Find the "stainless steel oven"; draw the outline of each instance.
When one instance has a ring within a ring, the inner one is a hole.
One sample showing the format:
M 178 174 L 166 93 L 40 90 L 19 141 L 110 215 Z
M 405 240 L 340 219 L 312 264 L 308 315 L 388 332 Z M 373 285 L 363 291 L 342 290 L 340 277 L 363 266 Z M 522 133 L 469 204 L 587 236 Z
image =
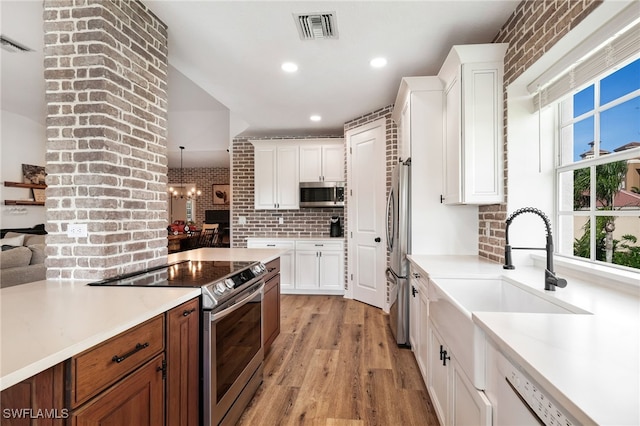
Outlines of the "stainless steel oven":
M 235 424 L 262 381 L 263 372 L 262 321 L 262 311 L 264 280 L 259 280 L 244 291 L 215 309 L 210 311 L 203 311 L 202 326 L 202 371 L 203 377 L 202 408 L 202 425 L 231 425 Z
M 229 261 L 182 261 L 169 265 L 165 265 L 93 283 L 88 285 L 168 287 L 201 287 L 200 398 L 201 424 L 205 426 L 235 424 L 262 381 L 262 367 L 264 351 L 262 345 L 262 319 L 265 265 L 259 262 Z

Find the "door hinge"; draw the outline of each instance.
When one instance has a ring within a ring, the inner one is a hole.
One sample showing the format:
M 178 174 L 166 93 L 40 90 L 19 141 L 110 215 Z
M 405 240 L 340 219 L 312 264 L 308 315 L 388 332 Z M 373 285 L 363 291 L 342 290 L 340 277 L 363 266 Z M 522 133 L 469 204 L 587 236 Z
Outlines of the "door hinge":
M 353 274 L 350 274 L 350 280 L 353 281 Z
M 162 371 L 162 378 L 163 380 L 166 379 L 166 360 L 163 359 L 162 362 L 161 366 L 157 367 L 157 371 Z

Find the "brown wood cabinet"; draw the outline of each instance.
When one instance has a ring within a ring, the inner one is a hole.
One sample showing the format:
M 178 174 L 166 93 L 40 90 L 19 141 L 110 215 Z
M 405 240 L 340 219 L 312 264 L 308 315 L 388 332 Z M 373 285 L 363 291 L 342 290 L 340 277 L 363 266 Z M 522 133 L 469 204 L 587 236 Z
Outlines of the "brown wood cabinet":
M 102 426 L 113 425 L 148 426 L 197 426 L 199 422 L 200 360 L 200 298 L 195 298 L 163 314 L 157 316 L 1 392 L 0 397 L 0 424 L 12 426 Z
M 193 299 L 167 312 L 166 317 L 167 321 L 166 350 L 167 362 L 166 397 L 167 407 L 166 426 L 197 426 L 199 422 L 199 376 L 200 372 L 199 357 L 199 326 L 200 320 L 199 299 Z
M 4 426 L 63 426 L 70 412 L 65 408 L 64 395 L 64 364 L 61 363 L 6 389 L 0 393 L 0 423 Z
M 155 426 L 164 424 L 164 354 L 160 354 L 140 368 L 80 408 L 72 412 L 71 419 L 71 426 L 102 426 L 119 425 L 142 426 Z
M 266 263 L 267 271 L 265 278 L 263 321 L 263 344 L 265 355 L 267 354 L 270 347 L 273 342 L 280 333 L 280 259 L 278 258 Z
M 164 350 L 164 315 L 159 315 L 71 358 L 69 367 L 70 383 L 70 407 L 74 409 L 122 378 L 156 355 Z

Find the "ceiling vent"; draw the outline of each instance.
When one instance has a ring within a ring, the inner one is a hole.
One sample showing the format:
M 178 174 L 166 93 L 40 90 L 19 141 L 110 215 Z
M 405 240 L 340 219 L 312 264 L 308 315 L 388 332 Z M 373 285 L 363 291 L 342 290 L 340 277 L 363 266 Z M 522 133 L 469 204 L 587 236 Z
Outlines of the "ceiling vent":
M 294 14 L 294 18 L 301 39 L 304 40 L 327 39 L 338 39 L 338 33 L 336 23 L 336 16 L 335 12 L 326 12 L 324 13 L 302 14 Z
M 0 35 L 1 46 L 3 50 L 14 53 L 19 53 L 28 52 L 32 51 L 32 50 L 6 37 Z

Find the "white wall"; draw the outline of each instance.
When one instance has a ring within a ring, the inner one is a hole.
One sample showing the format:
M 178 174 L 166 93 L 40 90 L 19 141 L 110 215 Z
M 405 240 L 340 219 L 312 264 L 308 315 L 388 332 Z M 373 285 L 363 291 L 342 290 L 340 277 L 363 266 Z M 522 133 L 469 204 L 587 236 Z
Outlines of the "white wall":
M 44 126 L 23 116 L 4 110 L 0 110 L 0 175 L 2 182 L 7 181 L 22 182 L 22 164 L 45 166 L 46 140 L 46 132 Z M 16 228 L 29 227 L 46 222 L 46 212 L 44 206 L 4 206 L 4 199 L 25 199 L 33 197 L 30 189 L 4 187 L 3 184 L 0 188 L 0 199 L 2 203 L 0 218 L 0 228 Z

